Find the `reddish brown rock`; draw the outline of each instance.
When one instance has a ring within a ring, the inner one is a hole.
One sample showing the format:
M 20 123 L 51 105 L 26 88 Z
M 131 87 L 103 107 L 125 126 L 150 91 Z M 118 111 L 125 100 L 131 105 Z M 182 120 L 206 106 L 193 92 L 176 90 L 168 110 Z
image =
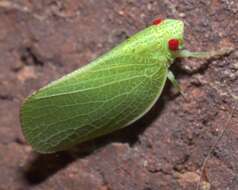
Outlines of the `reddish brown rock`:
M 234 107 L 237 101 L 233 98 L 238 95 L 238 59 L 237 52 L 212 60 L 184 60 L 176 62 L 172 67 L 186 95 L 186 99 L 179 95 L 174 93 L 168 82 L 161 98 L 148 114 L 130 127 L 94 141 L 81 145 L 72 151 L 51 155 L 38 155 L 32 152 L 31 147 L 25 142 L 20 129 L 19 116 L 19 108 L 25 97 L 49 82 L 62 76 L 76 69 L 110 49 L 129 36 L 150 24 L 157 17 L 164 18 L 169 17 L 183 19 L 186 23 L 186 46 L 193 50 L 213 50 L 225 47 L 238 47 L 238 5 L 236 1 L 207 1 L 203 0 L 155 1 L 143 0 L 139 1 L 121 0 L 117 1 L 73 0 L 58 1 L 54 0 L 13 0 L 9 1 L 1 0 L 0 5 L 0 133 L 0 189 L 16 190 L 29 189 L 43 190 L 48 189 L 57 190 L 61 189 L 80 190 L 166 190 L 177 189 L 190 190 L 196 187 L 202 162 L 213 144 L 215 143 L 234 108 L 233 116 L 222 139 L 218 144 L 207 163 L 206 169 L 202 178 L 202 184 L 205 188 L 238 190 L 238 169 L 237 158 L 238 144 L 238 107 Z

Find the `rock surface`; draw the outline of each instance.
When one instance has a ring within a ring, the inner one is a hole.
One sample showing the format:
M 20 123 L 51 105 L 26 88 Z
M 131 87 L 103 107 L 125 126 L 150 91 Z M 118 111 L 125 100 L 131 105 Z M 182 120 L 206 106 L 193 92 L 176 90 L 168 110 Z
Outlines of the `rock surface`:
M 47 189 L 56 190 L 159 190 L 188 190 L 195 189 L 200 180 L 201 189 L 229 189 L 234 190 L 238 189 L 238 123 L 238 107 L 234 96 L 238 96 L 238 52 L 211 60 L 182 60 L 175 63 L 172 68 L 177 77 L 186 96 L 186 99 L 175 93 L 171 85 L 167 84 L 162 96 L 153 108 L 147 115 L 131 126 L 112 134 L 79 146 L 72 151 L 50 155 L 38 155 L 27 145 L 21 132 L 19 120 L 19 108 L 26 96 L 49 82 L 62 76 L 87 63 L 108 50 L 134 33 L 146 27 L 157 17 L 165 18 L 170 17 L 184 20 L 186 24 L 185 40 L 187 48 L 193 50 L 215 50 L 224 47 L 238 47 L 238 0 L 180 0 L 176 1 L 168 0 L 164 1 L 160 0 L 120 0 L 116 1 L 102 0 L 30 0 L 0 0 L 0 155 L 0 190 L 17 190 L 26 189 L 43 190 Z M 200 178 L 202 162 L 226 125 L 233 111 L 232 117 L 222 138 L 209 158 Z

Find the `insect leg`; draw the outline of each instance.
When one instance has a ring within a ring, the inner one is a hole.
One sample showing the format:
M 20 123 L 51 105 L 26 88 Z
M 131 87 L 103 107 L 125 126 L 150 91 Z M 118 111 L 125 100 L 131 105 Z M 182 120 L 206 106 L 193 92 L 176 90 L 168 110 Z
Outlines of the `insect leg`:
M 181 89 L 174 75 L 170 70 L 168 73 L 168 76 L 167 76 L 170 81 L 172 84 L 176 89 L 178 91 L 182 94 L 181 95 L 185 97 L 185 95 Z
M 223 48 L 221 49 L 216 51 L 202 52 L 190 52 L 190 51 L 185 49 L 177 51 L 175 54 L 176 57 L 187 58 L 189 57 L 194 58 L 201 58 L 210 59 L 219 57 L 232 53 L 234 50 L 234 48 Z

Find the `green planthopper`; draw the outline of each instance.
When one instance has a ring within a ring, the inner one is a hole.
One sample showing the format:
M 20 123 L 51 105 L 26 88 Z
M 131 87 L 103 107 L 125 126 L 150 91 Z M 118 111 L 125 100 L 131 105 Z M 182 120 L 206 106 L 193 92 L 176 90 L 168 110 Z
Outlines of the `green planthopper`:
M 205 52 L 191 52 L 185 49 L 183 37 L 184 29 L 184 24 L 181 20 L 169 19 L 162 20 L 157 18 L 151 26 L 137 33 L 111 50 L 85 66 L 55 81 L 35 92 L 32 96 L 28 97 L 22 106 L 20 115 L 22 128 L 23 132 L 28 143 L 32 145 L 33 149 L 42 153 L 50 153 L 65 150 L 77 144 L 112 132 L 127 126 L 134 122 L 148 112 L 160 96 L 168 78 L 178 90 L 179 88 L 173 74 L 169 69 L 174 60 L 179 57 L 194 57 L 198 58 L 207 57 L 209 54 Z

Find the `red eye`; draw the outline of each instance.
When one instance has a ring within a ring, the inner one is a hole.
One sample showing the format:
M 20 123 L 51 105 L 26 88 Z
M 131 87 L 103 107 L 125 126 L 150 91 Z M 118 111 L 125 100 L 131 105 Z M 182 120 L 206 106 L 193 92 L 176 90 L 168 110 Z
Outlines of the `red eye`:
M 153 25 L 159 25 L 163 20 L 159 18 L 158 18 L 153 21 Z
M 168 42 L 168 46 L 170 50 L 175 51 L 179 49 L 179 40 L 177 39 L 170 39 Z

